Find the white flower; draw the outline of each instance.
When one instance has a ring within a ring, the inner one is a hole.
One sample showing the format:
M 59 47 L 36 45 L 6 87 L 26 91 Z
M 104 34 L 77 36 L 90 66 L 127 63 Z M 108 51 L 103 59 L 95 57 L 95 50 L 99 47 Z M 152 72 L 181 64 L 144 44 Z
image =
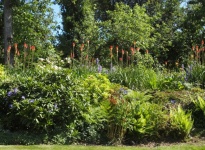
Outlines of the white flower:
M 39 57 L 39 61 L 44 61 L 46 59 L 40 58 Z

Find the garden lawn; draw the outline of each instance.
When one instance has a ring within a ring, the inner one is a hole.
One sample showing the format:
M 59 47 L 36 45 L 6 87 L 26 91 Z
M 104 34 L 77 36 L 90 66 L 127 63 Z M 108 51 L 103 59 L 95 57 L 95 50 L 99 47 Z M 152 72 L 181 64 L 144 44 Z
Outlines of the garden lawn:
M 205 143 L 203 142 L 204 143 L 192 144 L 181 144 L 166 146 L 153 146 L 155 145 L 140 147 L 142 146 L 74 146 L 68 145 L 70 146 L 62 145 L 35 145 L 29 146 L 13 145 L 4 146 L 6 145 L 0 145 L 0 150 L 42 150 L 40 149 L 45 150 L 151 150 L 149 149 L 158 150 L 204 150 L 205 148 Z

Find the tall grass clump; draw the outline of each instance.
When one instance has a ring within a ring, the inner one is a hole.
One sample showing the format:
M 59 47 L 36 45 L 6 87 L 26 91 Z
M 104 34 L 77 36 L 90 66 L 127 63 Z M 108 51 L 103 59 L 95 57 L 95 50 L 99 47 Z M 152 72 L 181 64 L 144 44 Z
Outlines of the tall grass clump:
M 193 83 L 194 85 L 199 86 L 203 88 L 205 87 L 205 66 L 200 64 L 200 63 L 195 62 L 193 63 L 192 63 L 189 65 L 188 66 L 186 69 L 186 78 L 187 82 Z
M 146 68 L 146 67 L 142 65 L 138 65 L 136 66 L 124 68 L 120 68 L 114 72 L 110 73 L 109 76 L 110 81 L 116 83 L 123 85 L 131 89 L 136 89 L 140 90 L 147 89 L 156 89 L 157 87 L 157 79 L 158 81 L 157 73 L 151 68 Z

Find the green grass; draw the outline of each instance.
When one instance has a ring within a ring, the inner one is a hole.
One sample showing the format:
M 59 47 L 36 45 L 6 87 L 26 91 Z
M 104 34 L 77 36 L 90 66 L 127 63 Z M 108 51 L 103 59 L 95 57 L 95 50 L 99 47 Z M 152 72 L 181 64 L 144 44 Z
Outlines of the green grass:
M 4 145 L 0 145 L 0 150 L 151 150 L 149 149 L 154 150 L 204 150 L 205 148 L 205 143 L 201 143 L 197 144 L 182 144 L 167 146 L 147 146 L 143 147 L 135 146 L 98 146 L 74 146 L 68 145 L 70 146 L 62 145 L 35 145 L 29 146 L 11 145 L 6 146 Z

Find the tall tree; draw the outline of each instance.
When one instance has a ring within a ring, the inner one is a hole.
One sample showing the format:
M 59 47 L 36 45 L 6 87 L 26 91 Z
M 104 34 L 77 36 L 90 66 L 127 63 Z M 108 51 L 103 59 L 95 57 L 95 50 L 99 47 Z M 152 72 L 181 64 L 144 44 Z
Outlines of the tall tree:
M 61 6 L 62 17 L 63 21 L 63 33 L 60 37 L 61 41 L 60 49 L 64 49 L 67 56 L 70 49 L 71 51 L 71 43 L 74 42 L 80 44 L 84 43 L 89 40 L 93 45 L 95 41 L 96 42 L 97 42 L 98 36 L 98 30 L 97 23 L 95 19 L 95 13 L 96 5 L 95 0 L 83 0 L 85 1 L 77 0 L 60 0 L 58 4 Z
M 179 40 L 179 36 L 177 36 L 181 34 L 181 26 L 183 19 L 183 14 L 182 10 L 180 6 L 182 1 L 180 0 L 159 0 L 153 1 L 155 0 L 149 0 L 145 5 L 146 11 L 147 9 L 147 13 L 152 19 L 152 25 L 154 28 L 153 34 L 151 35 L 157 39 L 155 43 L 153 43 L 152 50 L 155 56 L 156 56 L 162 61 L 164 61 L 168 59 L 172 59 L 174 61 L 178 59 L 179 59 L 180 55 L 179 54 L 180 44 L 178 40 Z
M 2 48 L 3 50 L 3 43 L 4 33 L 3 28 L 4 24 L 3 19 L 3 3 L 4 2 L 0 1 L 0 63 L 3 63 L 5 61 L 1 59 L 3 58 L 2 54 L 3 56 Z
M 47 56 L 50 52 L 51 53 L 53 42 L 55 39 L 53 32 L 56 28 L 56 23 L 54 20 L 54 15 L 52 7 L 51 9 L 52 1 L 50 0 L 31 0 L 33 1 L 28 1 L 24 2 L 16 7 L 13 8 L 13 13 L 14 11 L 13 18 L 13 24 L 14 36 L 13 41 L 20 44 L 22 46 L 24 42 L 31 45 L 35 45 L 38 51 L 38 55 L 41 57 Z
M 41 57 L 46 56 L 53 50 L 52 45 L 53 45 L 54 37 L 52 32 L 55 30 L 56 26 L 53 17 L 53 9 L 51 8 L 52 2 L 51 0 L 31 0 L 33 1 L 27 0 L 4 0 L 2 5 L 3 9 L 3 14 L 4 14 L 3 18 L 4 22 L 3 26 L 4 32 L 4 52 L 5 64 L 7 61 L 7 49 L 9 44 L 15 43 L 19 43 L 21 46 L 25 42 L 31 45 L 35 45 L 37 48 L 38 52 L 37 54 L 41 56 Z M 14 63 L 13 59 L 14 57 L 13 53 L 11 50 L 10 60 L 10 64 Z
M 12 22 L 12 0 L 4 0 L 4 44 L 5 58 L 5 62 L 7 62 L 7 55 L 9 54 L 7 50 L 12 41 L 13 37 Z M 13 59 L 10 60 L 13 61 Z

